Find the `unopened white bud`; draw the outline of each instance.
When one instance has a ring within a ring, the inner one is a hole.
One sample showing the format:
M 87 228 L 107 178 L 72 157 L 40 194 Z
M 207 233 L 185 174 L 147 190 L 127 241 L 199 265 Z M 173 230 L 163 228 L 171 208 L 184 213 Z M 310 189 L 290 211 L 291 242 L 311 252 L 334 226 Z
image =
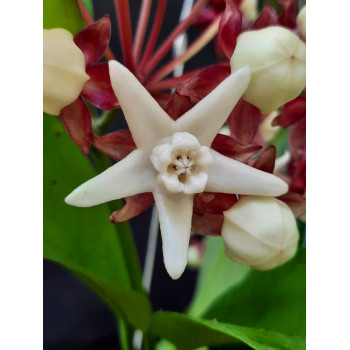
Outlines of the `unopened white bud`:
M 286 204 L 272 197 L 247 196 L 241 199 L 232 207 L 228 210 L 224 212 L 224 221 L 222 229 L 222 235 L 225 245 L 225 254 L 232 260 L 237 263 L 250 266 L 257 270 L 268 270 L 282 264 L 292 258 L 296 252 L 299 235 L 295 219 L 292 212 Z
M 266 118 L 260 123 L 259 128 L 259 130 L 260 134 L 265 142 L 267 143 L 273 140 L 273 139 L 281 128 L 280 126 L 274 126 L 272 125 L 272 121 L 279 115 L 278 111 L 274 111 L 267 115 Z
M 188 261 L 187 265 L 189 268 L 194 270 L 197 269 L 201 266 L 202 262 L 203 255 L 200 250 L 198 246 L 194 244 L 193 244 L 189 246 L 188 251 L 188 257 L 187 261 Z
M 43 106 L 44 112 L 54 115 L 59 115 L 62 108 L 66 107 L 77 99 L 80 94 L 84 84 L 89 78 L 85 71 L 85 62 L 83 53 L 74 42 L 72 34 L 64 29 L 58 28 L 56 29 L 44 30 L 43 37 Z
M 257 17 L 258 13 L 258 1 L 256 0 L 244 0 L 240 3 L 239 7 L 240 11 L 246 16 L 249 22 L 252 22 Z
M 306 6 L 304 6 L 299 12 L 296 19 L 297 23 L 297 27 L 301 38 L 304 40 L 306 40 Z
M 306 72 L 306 47 L 299 37 L 289 30 L 278 26 L 272 26 L 259 30 L 246 32 L 239 35 L 234 53 L 231 59 L 231 63 L 232 73 L 245 66 L 249 65 L 251 72 L 251 79 L 248 87 L 243 96 L 244 100 L 259 108 L 263 113 L 268 114 L 281 106 L 297 97 L 301 92 L 305 86 Z

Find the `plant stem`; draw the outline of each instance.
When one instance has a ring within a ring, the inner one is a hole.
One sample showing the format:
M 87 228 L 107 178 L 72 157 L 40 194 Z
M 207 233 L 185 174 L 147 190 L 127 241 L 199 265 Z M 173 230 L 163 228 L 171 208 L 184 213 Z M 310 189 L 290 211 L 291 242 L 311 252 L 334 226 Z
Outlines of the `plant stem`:
M 145 76 L 149 76 L 149 74 L 153 71 L 156 66 L 162 59 L 172 47 L 174 40 L 190 26 L 195 18 L 207 2 L 209 0 L 198 0 L 195 5 L 186 19 L 179 24 L 168 37 L 163 43 L 153 56 L 150 61 L 146 64 L 142 72 Z
M 173 58 L 175 58 L 182 55 L 186 51 L 188 43 L 188 40 L 187 33 L 185 32 L 179 36 L 174 42 L 173 47 Z M 193 4 L 193 0 L 184 0 L 184 1 L 180 15 L 180 22 L 184 20 L 189 14 L 191 11 Z M 184 64 L 180 64 L 182 65 L 179 65 L 175 68 L 173 73 L 174 77 L 178 77 L 183 75 L 184 68 Z
M 150 9 L 152 4 L 152 0 L 143 0 L 141 9 L 138 22 L 135 40 L 133 53 L 135 62 L 136 64 L 140 61 L 139 60 L 140 55 L 147 26 L 149 17 Z
M 196 54 L 206 45 L 214 38 L 218 31 L 220 19 L 218 16 L 217 18 L 203 33 L 197 40 L 193 42 L 185 52 L 180 56 L 171 61 L 160 69 L 149 81 L 150 83 L 161 80 L 164 77 L 173 71 L 178 65 L 182 64 L 187 61 L 191 58 Z
M 160 31 L 162 25 L 166 7 L 167 3 L 167 0 L 158 0 L 158 5 L 152 30 L 141 62 L 139 70 L 141 73 L 145 65 L 148 61 L 152 53 L 157 42 Z
M 159 227 L 159 223 L 158 212 L 155 204 L 152 209 L 152 213 L 149 231 L 148 241 L 144 267 L 143 274 L 143 285 L 145 289 L 149 292 L 150 290 L 153 272 L 155 257 L 157 242 L 158 233 Z
M 130 69 L 134 73 L 134 62 L 132 52 L 132 37 L 131 22 L 129 5 L 128 0 L 114 0 L 114 1 L 118 23 L 119 34 L 123 56 L 123 60 L 126 67 Z
M 87 26 L 91 25 L 95 22 L 94 21 L 86 7 L 82 1 L 83 0 L 78 0 L 78 4 L 83 20 Z M 113 53 L 109 47 L 107 47 L 107 48 L 104 55 L 105 56 L 107 60 L 114 60 L 116 59 Z

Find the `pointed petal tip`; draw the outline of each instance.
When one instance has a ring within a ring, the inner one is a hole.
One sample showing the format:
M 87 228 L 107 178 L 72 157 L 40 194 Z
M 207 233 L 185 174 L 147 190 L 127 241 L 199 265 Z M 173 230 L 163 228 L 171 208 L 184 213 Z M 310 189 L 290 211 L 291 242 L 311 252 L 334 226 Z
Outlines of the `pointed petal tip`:
M 75 190 L 69 194 L 64 200 L 66 204 L 74 206 L 79 206 L 78 203 L 76 196 L 76 192 Z
M 164 258 L 164 261 L 165 267 L 168 273 L 173 280 L 175 280 L 179 279 L 182 275 L 186 267 L 187 263 L 187 258 L 186 261 L 175 261 L 171 260 L 169 261 L 168 259 Z
M 275 185 L 275 192 L 273 196 L 277 197 L 278 196 L 282 195 L 288 192 L 289 188 L 289 185 L 283 180 L 276 176 Z
M 86 197 L 86 191 L 82 191 L 78 186 L 78 188 L 71 192 L 65 199 L 65 203 L 72 206 L 81 207 L 89 207 L 95 204 L 90 204 L 88 199 Z

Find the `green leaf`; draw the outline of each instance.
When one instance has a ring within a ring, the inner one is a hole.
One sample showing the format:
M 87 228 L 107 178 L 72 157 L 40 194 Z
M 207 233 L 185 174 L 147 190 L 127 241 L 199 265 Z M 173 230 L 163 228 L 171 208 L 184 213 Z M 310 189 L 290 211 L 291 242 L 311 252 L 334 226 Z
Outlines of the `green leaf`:
M 203 314 L 209 303 L 229 288 L 241 281 L 250 270 L 249 267 L 237 264 L 231 261 L 225 254 L 223 241 L 221 237 L 206 237 L 206 248 L 203 263 L 201 267 L 193 301 L 188 312 L 191 316 L 199 316 Z
M 84 24 L 80 14 L 80 11 L 76 0 L 43 0 L 43 26 L 45 29 L 58 28 L 63 28 L 68 30 L 74 35 L 79 31 L 84 28 Z
M 276 148 L 276 157 L 279 157 L 283 155 L 285 151 L 289 149 L 288 136 L 289 132 L 289 128 L 285 129 L 281 129 L 270 143 L 270 144 L 275 146 Z
M 279 332 L 301 336 L 305 336 L 306 320 L 306 285 L 305 250 L 301 250 L 294 259 L 286 264 L 273 270 L 261 272 L 257 271 L 251 271 L 244 281 L 230 289 L 217 299 L 209 308 L 204 317 L 207 319 L 216 319 L 222 322 L 228 322 L 250 327 L 258 327 Z
M 150 304 L 145 295 L 132 290 L 132 285 L 124 255 L 129 252 L 123 252 L 116 226 L 108 221 L 110 212 L 107 205 L 101 205 L 90 208 L 79 208 L 67 205 L 63 200 L 70 192 L 83 182 L 96 175 L 88 160 L 72 142 L 57 119 L 51 116 L 44 115 L 44 253 L 44 257 L 62 265 L 74 273 L 96 293 L 111 309 L 118 316 L 124 317 L 133 325 L 138 328 L 144 329 L 148 323 L 150 312 Z
M 239 326 L 236 325 L 205 320 L 171 312 L 158 312 L 151 315 L 151 322 L 150 331 L 159 336 L 166 339 L 175 344 L 178 349 L 185 350 L 195 349 L 201 346 L 242 342 L 257 350 L 305 350 L 305 342 L 302 338 L 265 330 Z

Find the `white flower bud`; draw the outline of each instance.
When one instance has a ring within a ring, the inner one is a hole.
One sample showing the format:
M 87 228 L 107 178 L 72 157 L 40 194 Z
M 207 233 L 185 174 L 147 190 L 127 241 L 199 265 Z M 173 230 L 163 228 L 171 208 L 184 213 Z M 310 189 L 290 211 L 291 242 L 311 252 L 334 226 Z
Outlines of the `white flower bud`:
M 252 22 L 257 17 L 258 13 L 258 1 L 256 0 L 244 0 L 240 3 L 239 7 L 240 11 L 246 16 L 249 22 Z
M 188 260 L 187 266 L 191 269 L 195 270 L 199 268 L 201 266 L 203 258 L 203 254 L 201 252 L 199 248 L 196 244 L 191 244 L 188 249 L 187 262 Z
M 259 108 L 264 114 L 268 114 L 281 106 L 297 97 L 301 92 L 305 86 L 306 72 L 306 48 L 304 43 L 291 31 L 281 27 L 276 26 L 272 26 L 259 30 L 246 32 L 239 35 L 234 53 L 231 59 L 231 66 L 233 73 L 243 67 L 248 65 L 251 71 L 251 79 L 248 87 L 243 96 L 244 100 Z
M 224 221 L 222 229 L 222 235 L 225 245 L 225 254 L 232 260 L 237 263 L 250 266 L 257 270 L 264 270 L 271 269 L 282 264 L 292 258 L 296 251 L 299 236 L 297 226 L 292 212 L 286 204 L 272 197 L 247 196 L 241 199 L 232 207 L 228 210 L 224 212 Z
M 84 84 L 89 78 L 85 71 L 85 62 L 83 53 L 74 42 L 72 34 L 66 30 L 58 28 L 56 29 L 44 30 L 43 37 L 43 106 L 44 112 L 54 115 L 59 115 L 62 108 L 70 104 L 76 100 L 80 94 Z
M 265 142 L 267 143 L 273 140 L 273 138 L 274 138 L 281 128 L 280 126 L 272 126 L 272 121 L 279 115 L 278 111 L 274 111 L 267 115 L 266 118 L 260 123 L 259 128 L 259 130 L 260 134 Z
M 300 36 L 303 40 L 306 40 L 306 6 L 304 6 L 299 12 L 297 16 L 297 26 Z

